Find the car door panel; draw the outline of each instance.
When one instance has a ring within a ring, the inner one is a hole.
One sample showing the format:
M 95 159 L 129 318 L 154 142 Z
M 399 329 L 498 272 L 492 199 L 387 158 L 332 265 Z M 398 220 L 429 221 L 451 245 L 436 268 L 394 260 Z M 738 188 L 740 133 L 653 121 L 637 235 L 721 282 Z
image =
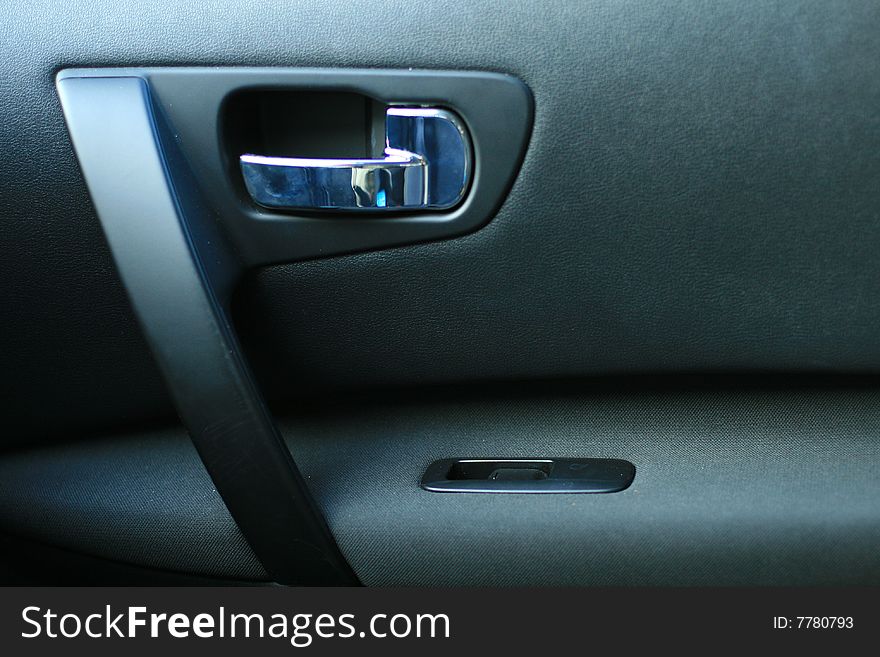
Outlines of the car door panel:
M 226 509 L 181 424 L 117 272 L 73 148 L 54 82 L 60 70 L 228 67 L 271 76 L 322 68 L 353 76 L 359 71 L 491 73 L 523 84 L 532 101 L 519 166 L 487 221 L 447 238 L 341 243 L 322 249 L 279 243 L 275 251 L 294 254 L 252 265 L 236 286 L 230 315 L 260 388 L 340 550 L 360 581 L 369 585 L 835 584 L 878 583 L 877 405 L 880 215 L 880 8 L 875 2 L 448 2 L 161 2 L 148 5 L 100 0 L 71 6 L 12 0 L 1 23 L 0 270 L 5 290 L 0 299 L 0 386 L 5 428 L 0 434 L 0 533 L 103 560 L 187 576 L 266 582 L 269 577 Z M 555 457 L 618 457 L 636 464 L 632 487 L 610 495 L 507 496 L 427 493 L 418 486 L 426 466 L 440 458 Z M 175 137 L 197 175 L 200 169 L 184 128 Z M 392 218 L 362 220 L 368 233 Z

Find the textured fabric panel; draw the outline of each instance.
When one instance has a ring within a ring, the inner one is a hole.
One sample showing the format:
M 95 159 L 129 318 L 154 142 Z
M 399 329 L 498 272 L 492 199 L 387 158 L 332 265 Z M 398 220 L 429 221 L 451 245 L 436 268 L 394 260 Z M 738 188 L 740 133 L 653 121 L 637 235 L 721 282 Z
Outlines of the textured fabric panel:
M 300 410 L 282 422 L 288 442 L 345 555 L 365 585 L 830 584 L 880 584 L 880 392 L 863 390 L 767 392 L 683 391 L 640 393 L 564 393 L 559 392 L 478 399 L 390 400 L 386 403 L 340 401 Z M 213 488 L 184 431 L 180 429 L 6 454 L 0 461 L 0 529 L 94 555 L 157 568 L 259 580 L 263 573 Z M 479 495 L 426 493 L 417 486 L 424 468 L 434 459 L 457 456 L 546 456 L 616 456 L 636 463 L 637 477 L 629 490 L 611 495 Z
M 0 460 L 0 532 L 13 534 L 91 555 L 158 569 L 250 580 L 264 579 L 266 575 L 220 498 L 184 429 L 82 442 L 72 446 L 53 446 L 5 455 Z
M 485 400 L 389 403 L 385 406 L 337 404 L 285 423 L 291 448 L 320 503 L 344 554 L 366 585 L 396 585 L 809 584 L 880 584 L 880 395 L 875 391 L 852 391 L 616 393 Z M 632 488 L 612 495 L 491 495 L 427 493 L 418 487 L 420 476 L 431 460 L 456 456 L 489 457 L 587 456 L 627 458 L 637 465 L 637 474 Z

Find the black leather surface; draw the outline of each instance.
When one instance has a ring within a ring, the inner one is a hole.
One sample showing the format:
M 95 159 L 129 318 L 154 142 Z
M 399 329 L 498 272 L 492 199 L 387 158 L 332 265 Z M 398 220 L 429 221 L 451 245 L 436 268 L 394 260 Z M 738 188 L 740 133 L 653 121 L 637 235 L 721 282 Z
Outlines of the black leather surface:
M 239 323 L 273 397 L 342 386 L 674 370 L 877 370 L 879 365 L 880 247 L 880 5 L 870 0 L 828 3 L 803 1 L 645 2 L 369 2 L 173 1 L 142 4 L 93 0 L 84 4 L 14 0 L 5 4 L 0 29 L 0 252 L 0 388 L 7 441 L 170 413 L 168 402 L 116 281 L 63 127 L 51 77 L 59 68 L 77 66 L 216 64 L 415 67 L 492 70 L 515 74 L 530 86 L 535 98 L 535 129 L 520 177 L 494 222 L 463 239 L 275 268 L 254 275 L 242 290 Z

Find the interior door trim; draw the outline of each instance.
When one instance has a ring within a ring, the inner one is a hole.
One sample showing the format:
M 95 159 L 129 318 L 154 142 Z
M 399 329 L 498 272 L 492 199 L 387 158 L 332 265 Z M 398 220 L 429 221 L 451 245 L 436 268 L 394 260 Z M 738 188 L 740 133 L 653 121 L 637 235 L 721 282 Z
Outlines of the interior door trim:
M 341 553 L 277 429 L 245 361 L 228 314 L 229 291 L 241 268 L 205 207 L 175 146 L 175 140 L 155 108 L 147 82 L 139 77 L 58 77 L 57 87 L 77 157 L 125 288 L 181 417 L 215 485 L 250 546 L 273 580 L 287 584 L 356 584 L 357 580 Z

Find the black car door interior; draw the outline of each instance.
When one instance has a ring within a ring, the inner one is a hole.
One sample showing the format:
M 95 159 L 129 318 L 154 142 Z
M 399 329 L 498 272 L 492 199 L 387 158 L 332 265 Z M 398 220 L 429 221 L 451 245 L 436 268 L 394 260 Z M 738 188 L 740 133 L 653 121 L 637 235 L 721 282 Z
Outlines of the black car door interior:
M 3 20 L 0 193 L 0 340 L 0 387 L 5 427 L 0 438 L 0 579 L 6 582 L 277 582 L 288 584 L 444 585 L 819 584 L 880 583 L 880 393 L 880 285 L 880 6 L 874 2 L 503 2 L 229 2 L 92 3 L 70 6 L 13 0 Z

